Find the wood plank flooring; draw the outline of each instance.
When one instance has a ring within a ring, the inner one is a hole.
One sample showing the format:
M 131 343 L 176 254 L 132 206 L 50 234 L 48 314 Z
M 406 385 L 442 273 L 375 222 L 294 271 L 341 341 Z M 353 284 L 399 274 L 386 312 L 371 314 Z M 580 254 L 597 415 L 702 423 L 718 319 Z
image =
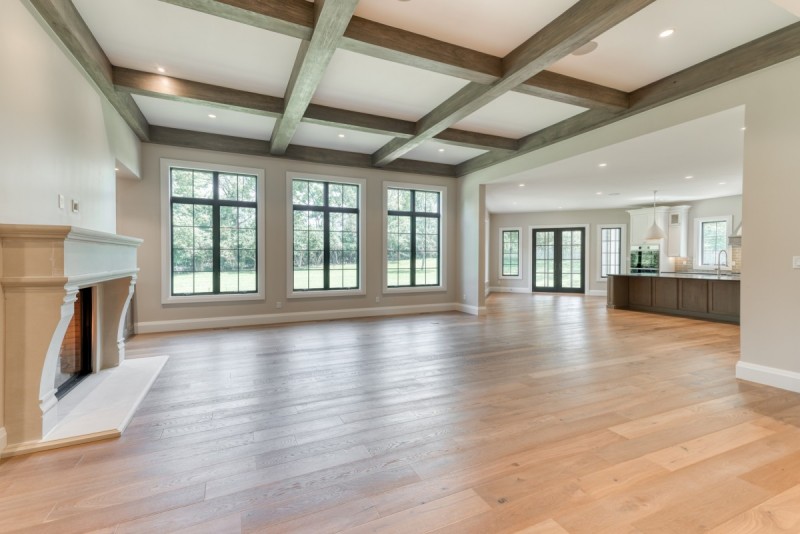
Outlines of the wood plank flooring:
M 571 295 L 498 294 L 488 298 L 488 317 L 452 313 L 139 336 L 128 344 L 128 358 L 170 354 L 167 365 L 122 438 L 7 459 L 0 462 L 0 532 L 123 533 L 333 532 L 591 534 L 800 532 L 800 395 L 736 380 L 733 373 L 739 350 L 739 326 L 607 309 L 604 299 Z

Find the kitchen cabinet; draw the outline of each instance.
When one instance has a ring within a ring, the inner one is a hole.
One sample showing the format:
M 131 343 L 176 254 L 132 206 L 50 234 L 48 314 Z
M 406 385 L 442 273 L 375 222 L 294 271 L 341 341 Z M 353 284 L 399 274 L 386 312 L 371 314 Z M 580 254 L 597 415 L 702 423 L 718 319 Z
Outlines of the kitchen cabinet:
M 626 309 L 676 315 L 738 324 L 740 315 L 740 281 L 732 277 L 719 277 L 712 275 L 699 275 L 663 274 L 661 275 L 610 275 L 608 279 L 607 303 L 609 308 L 618 309 Z
M 670 208 L 668 213 L 667 246 L 667 255 L 670 257 L 688 257 L 688 245 L 689 225 L 688 220 L 689 206 L 675 206 Z

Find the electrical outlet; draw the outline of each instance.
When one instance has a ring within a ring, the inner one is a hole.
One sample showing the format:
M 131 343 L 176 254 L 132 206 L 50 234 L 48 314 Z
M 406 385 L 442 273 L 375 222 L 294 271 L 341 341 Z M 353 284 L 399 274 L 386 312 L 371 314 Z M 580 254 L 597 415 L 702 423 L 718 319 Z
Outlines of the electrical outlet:
M 281 309 L 283 304 L 281 301 L 277 301 L 275 306 L 276 308 L 277 309 Z
M 381 298 L 380 296 L 376 296 L 375 299 L 375 303 L 380 303 Z
M 464 294 L 462 296 L 462 301 L 466 302 L 467 298 L 467 296 L 468 295 Z
M 796 269 L 800 269 L 800 256 L 794 256 L 793 259 L 793 268 Z

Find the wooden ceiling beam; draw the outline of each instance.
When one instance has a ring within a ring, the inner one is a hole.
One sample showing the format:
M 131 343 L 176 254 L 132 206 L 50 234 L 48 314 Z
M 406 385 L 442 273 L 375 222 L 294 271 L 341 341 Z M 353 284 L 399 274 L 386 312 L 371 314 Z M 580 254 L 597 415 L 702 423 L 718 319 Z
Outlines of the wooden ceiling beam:
M 241 112 L 277 118 L 283 113 L 284 105 L 282 98 L 201 83 L 168 76 L 118 67 L 113 67 L 113 79 L 116 89 L 120 92 L 204 105 Z M 396 137 L 411 137 L 415 131 L 415 122 L 317 105 L 310 103 L 302 120 L 309 123 Z M 438 134 L 436 139 L 449 144 L 487 150 L 497 150 L 503 152 L 511 152 L 518 149 L 517 139 L 453 129 L 448 129 Z
M 56 37 L 76 60 L 89 77 L 120 115 L 140 140 L 147 140 L 150 126 L 130 95 L 117 93 L 114 88 L 111 63 L 70 0 L 28 0 Z
M 553 125 L 520 139 L 520 149 L 514 153 L 502 153 L 491 151 L 458 165 L 458 175 L 463 176 L 479 170 L 591 131 L 688 96 L 790 59 L 800 56 L 800 22 L 798 22 L 654 82 L 630 93 L 630 108 L 616 112 L 600 109 L 590 110 Z
M 269 150 L 269 141 L 198 132 L 157 126 L 150 126 L 150 142 L 158 144 L 264 157 L 276 157 L 330 165 L 337 165 L 361 168 L 373 168 L 370 154 L 364 154 L 295 145 L 290 145 L 283 155 L 272 155 Z M 449 177 L 455 177 L 455 166 L 404 159 L 395 161 L 383 169 L 391 171 Z
M 310 41 L 302 41 L 288 84 L 284 101 L 284 111 L 274 128 L 270 145 L 271 153 L 277 155 L 283 154 L 289 145 L 324 74 L 330 61 L 357 6 L 359 0 L 316 0 L 313 5 L 315 10 L 314 28 Z
M 491 84 L 503 75 L 503 59 L 498 57 L 362 18 L 353 16 L 340 44 L 342 49 L 483 84 Z M 161 0 L 161 1 L 305 40 L 311 39 L 314 14 L 313 4 L 305 0 Z M 597 84 L 550 72 L 544 72 L 531 77 L 513 91 L 589 108 L 621 109 L 627 106 L 627 93 Z
M 510 53 L 503 59 L 504 75 L 489 86 L 471 82 L 417 122 L 417 134 L 409 139 L 395 138 L 373 154 L 373 163 L 377 166 L 383 166 L 412 150 L 426 141 L 542 71 L 547 67 L 649 5 L 653 0 L 581 0 Z

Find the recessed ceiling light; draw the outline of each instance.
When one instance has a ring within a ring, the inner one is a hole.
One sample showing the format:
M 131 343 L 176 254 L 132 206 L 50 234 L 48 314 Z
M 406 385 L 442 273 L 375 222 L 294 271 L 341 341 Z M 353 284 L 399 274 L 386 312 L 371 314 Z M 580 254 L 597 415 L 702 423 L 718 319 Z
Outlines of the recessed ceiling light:
M 164 68 L 160 66 L 158 68 L 157 66 L 157 71 L 162 74 L 166 72 Z
M 693 176 L 692 175 L 689 175 L 685 176 L 686 181 L 687 180 L 689 180 L 693 179 Z
M 117 167 L 115 167 L 115 171 L 119 171 L 119 168 Z
M 669 37 L 673 35 L 675 31 L 673 28 L 668 28 L 670 29 L 666 29 L 659 33 L 659 37 L 661 38 L 665 38 Z
M 742 128 L 741 126 L 741 131 L 745 131 L 746 129 L 747 128 L 743 126 Z
M 595 193 L 597 194 L 595 195 L 602 195 L 603 193 L 599 191 Z
M 440 148 L 439 147 L 438 152 L 444 152 L 445 150 L 444 148 Z M 405 0 L 400 0 L 403 1 Z
M 725 182 L 719 182 L 719 185 L 724 185 L 727 183 Z
M 607 163 L 601 163 L 597 165 L 600 167 L 606 167 L 607 165 Z
M 345 134 L 341 133 L 339 133 L 338 136 L 340 138 L 345 138 Z
M 525 187 L 526 184 L 522 183 L 521 184 L 520 182 L 519 187 Z
M 594 51 L 598 47 L 598 43 L 595 41 L 591 41 L 574 50 L 571 55 L 578 56 L 582 56 L 590 53 Z
M 208 114 L 208 117 L 213 119 L 217 117 L 216 116 L 215 114 Z

